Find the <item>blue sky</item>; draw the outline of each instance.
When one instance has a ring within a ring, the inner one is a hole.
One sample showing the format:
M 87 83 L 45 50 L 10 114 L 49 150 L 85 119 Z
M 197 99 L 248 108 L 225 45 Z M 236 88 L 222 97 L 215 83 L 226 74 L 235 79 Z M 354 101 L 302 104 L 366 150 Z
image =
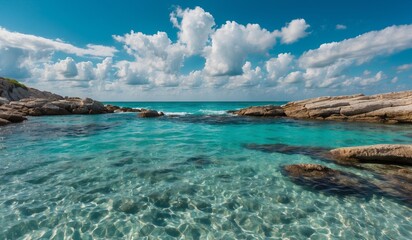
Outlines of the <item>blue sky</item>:
M 405 1 L 337 1 L 113 1 L 75 1 L 66 2 L 46 0 L 34 1 L 10 1 L 0 0 L 0 76 L 13 77 L 31 86 L 65 95 L 76 96 L 89 96 L 102 100 L 176 101 L 187 100 L 292 100 L 318 96 L 360 93 L 368 94 L 393 91 L 410 90 L 412 82 L 412 1 Z

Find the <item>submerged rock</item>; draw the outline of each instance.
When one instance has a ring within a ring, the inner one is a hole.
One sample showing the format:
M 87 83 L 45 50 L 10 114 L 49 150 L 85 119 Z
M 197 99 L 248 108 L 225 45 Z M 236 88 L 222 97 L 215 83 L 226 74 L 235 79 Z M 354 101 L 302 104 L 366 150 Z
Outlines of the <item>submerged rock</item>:
M 362 178 L 354 174 L 332 169 L 318 164 L 294 164 L 284 166 L 282 171 L 286 176 L 290 177 L 293 182 L 310 188 L 310 189 L 322 191 L 326 193 L 342 195 L 352 195 L 360 197 L 370 197 L 372 191 L 377 187 Z
M 164 116 L 164 113 L 163 112 L 159 112 L 155 110 L 145 110 L 141 112 L 138 115 L 138 117 L 145 118 L 150 118 Z
M 329 158 L 329 148 L 320 147 L 306 146 L 296 146 L 277 143 L 279 144 L 245 144 L 244 147 L 251 150 L 256 150 L 269 153 L 280 153 L 284 154 L 291 155 L 297 154 L 304 155 L 314 158 L 322 159 Z
M 412 165 L 412 145 L 388 144 L 382 144 L 378 145 L 363 146 L 353 147 L 339 148 L 330 151 L 332 157 L 336 160 L 340 162 L 359 163 L 370 163 L 391 164 Z
M 255 106 L 233 111 L 227 111 L 230 113 L 238 115 L 249 116 L 254 116 L 273 117 L 279 117 L 286 116 L 282 107 L 278 106 L 268 105 L 270 106 Z

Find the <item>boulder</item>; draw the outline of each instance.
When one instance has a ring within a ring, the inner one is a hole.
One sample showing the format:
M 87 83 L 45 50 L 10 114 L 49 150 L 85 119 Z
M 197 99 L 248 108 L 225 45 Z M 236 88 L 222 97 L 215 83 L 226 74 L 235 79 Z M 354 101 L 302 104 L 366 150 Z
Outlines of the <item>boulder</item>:
M 286 116 L 282 107 L 278 106 L 268 105 L 270 106 L 260 106 L 250 107 L 234 111 L 227 111 L 230 113 L 237 114 L 235 115 L 252 116 L 271 117 L 277 117 Z
M 372 163 L 389 164 L 412 165 L 412 145 L 388 144 L 381 144 L 377 145 L 363 146 L 353 147 L 349 147 L 334 149 L 330 151 L 333 158 L 339 162 L 358 163 Z
M 44 105 L 40 108 L 40 110 L 43 114 L 44 115 L 65 115 L 70 114 L 70 112 L 63 108 L 61 108 L 51 103 L 48 103 Z
M 144 118 L 150 118 L 163 116 L 164 114 L 163 112 L 159 112 L 155 110 L 147 110 L 140 112 L 138 115 L 139 117 Z
M 28 119 L 18 113 L 14 112 L 0 112 L 0 119 L 7 120 L 9 122 L 14 123 L 18 123 Z

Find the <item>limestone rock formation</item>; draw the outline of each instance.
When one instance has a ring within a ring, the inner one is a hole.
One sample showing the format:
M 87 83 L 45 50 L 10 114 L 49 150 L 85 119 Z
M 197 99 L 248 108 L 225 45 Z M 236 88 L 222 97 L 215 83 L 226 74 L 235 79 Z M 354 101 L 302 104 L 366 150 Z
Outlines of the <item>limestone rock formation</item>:
M 282 106 L 256 106 L 228 112 L 239 115 L 252 116 L 265 116 L 286 117 L 298 119 L 332 120 L 349 121 L 373 122 L 384 123 L 412 123 L 412 91 L 399 92 L 382 94 L 367 96 L 361 94 L 348 96 L 326 97 L 321 97 L 292 102 L 290 102 Z
M 364 146 L 352 147 L 340 148 L 332 150 L 330 152 L 333 158 L 337 160 L 342 162 L 363 163 L 370 163 L 391 164 L 412 165 L 412 145 L 388 144 L 380 144 L 378 145 Z
M 357 95 L 332 97 L 322 97 L 287 103 L 283 108 L 287 117 L 312 119 L 331 120 L 359 121 L 389 123 L 412 123 L 412 91 L 407 91 L 401 92 L 374 95 L 370 96 L 365 96 L 361 94 Z

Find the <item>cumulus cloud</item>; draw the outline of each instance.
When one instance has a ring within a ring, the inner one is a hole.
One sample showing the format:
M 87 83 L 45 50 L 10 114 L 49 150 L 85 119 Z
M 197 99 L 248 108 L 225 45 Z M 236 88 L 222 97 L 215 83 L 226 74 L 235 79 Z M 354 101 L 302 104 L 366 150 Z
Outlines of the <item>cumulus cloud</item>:
M 286 43 L 289 44 L 295 42 L 299 39 L 304 37 L 308 34 L 306 30 L 309 26 L 304 19 L 294 19 L 280 30 L 275 30 L 271 32 L 261 27 L 257 24 L 251 24 L 243 25 L 233 21 L 228 21 L 215 31 L 211 36 L 211 45 L 206 47 L 205 52 L 206 63 L 205 66 L 205 71 L 212 76 L 220 76 L 224 75 L 233 76 L 242 74 L 242 68 L 248 56 L 255 54 L 261 54 L 266 52 L 271 49 L 275 45 L 277 38 L 281 38 L 282 43 Z
M 72 78 L 77 76 L 78 74 L 78 72 L 77 67 L 75 62 L 72 58 L 68 57 L 64 60 L 62 60 L 55 64 L 55 69 L 58 73 L 62 74 L 65 78 Z
M 323 44 L 317 49 L 307 51 L 300 57 L 299 61 L 302 66 L 316 68 L 332 65 L 337 62 L 343 59 L 353 61 L 359 64 L 363 63 L 377 56 L 393 54 L 393 53 L 412 48 L 412 25 L 401 25 L 399 26 L 391 26 L 379 31 L 372 31 L 358 36 L 354 38 L 344 40 L 340 42 L 335 42 Z
M 213 27 L 215 24 L 213 16 L 210 13 L 206 12 L 200 7 L 197 7 L 193 9 L 188 9 L 182 10 L 181 8 L 177 8 L 177 10 L 171 13 L 170 19 L 174 26 L 180 30 L 178 33 L 179 42 L 186 45 L 188 52 L 190 55 L 202 52 L 208 41 L 210 34 L 214 31 Z M 181 20 L 179 23 L 179 18 Z
M 347 29 L 347 26 L 342 24 L 337 24 L 336 27 L 337 30 L 343 30 Z
M 276 42 L 276 34 L 260 27 L 258 24 L 252 24 L 242 25 L 232 21 L 233 22 L 228 21 L 213 33 L 211 37 L 211 46 L 207 47 L 205 51 L 206 62 L 205 65 L 205 71 L 212 76 L 227 75 L 238 75 L 242 74 L 242 67 L 248 54 L 258 53 L 262 53 L 273 47 Z
M 307 28 L 311 27 L 308 25 L 304 19 L 296 19 L 294 20 L 293 20 L 284 27 L 283 26 L 279 34 L 281 38 L 282 42 L 288 44 L 293 43 L 302 38 L 308 35 L 308 32 L 306 32 Z
M 303 79 L 303 73 L 300 71 L 295 71 L 290 73 L 283 78 L 279 80 L 281 84 L 295 84 L 301 82 Z
M 263 73 L 260 67 L 258 66 L 254 68 L 252 66 L 251 62 L 248 61 L 243 65 L 242 70 L 243 74 L 241 75 L 234 76 L 230 77 L 229 82 L 230 80 L 230 86 L 228 87 L 251 87 L 256 86 L 260 84 L 263 78 Z
M 294 56 L 290 53 L 280 53 L 282 54 L 278 54 L 277 58 L 272 58 L 267 61 L 265 65 L 267 73 L 267 76 L 268 80 L 277 80 L 282 77 L 286 75 L 294 66 L 293 65 Z

